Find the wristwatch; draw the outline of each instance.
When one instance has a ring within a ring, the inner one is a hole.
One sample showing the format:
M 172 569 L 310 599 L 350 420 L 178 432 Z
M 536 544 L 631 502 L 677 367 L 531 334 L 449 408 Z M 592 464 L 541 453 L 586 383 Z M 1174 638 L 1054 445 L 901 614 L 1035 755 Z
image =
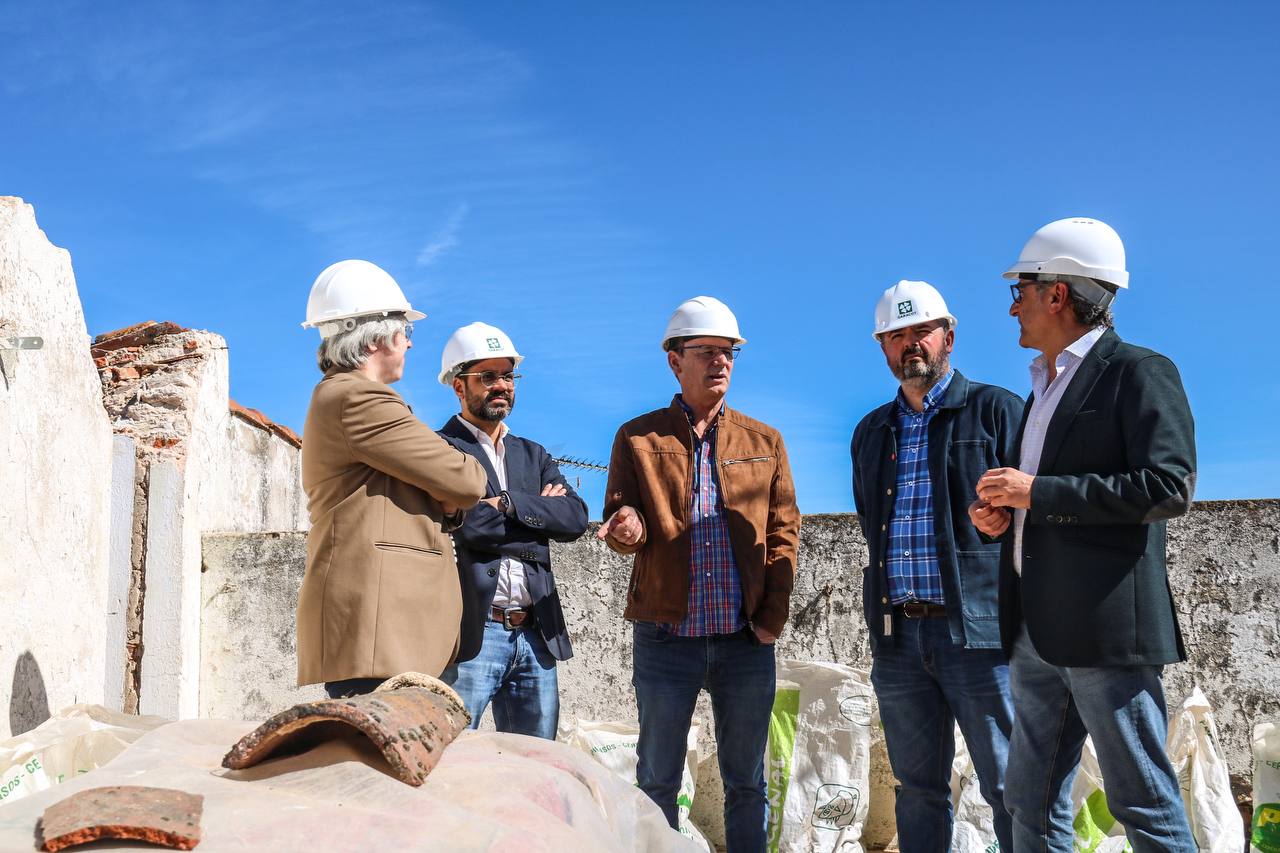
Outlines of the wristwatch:
M 508 492 L 504 490 L 498 494 L 498 510 L 505 515 L 510 515 L 512 507 L 511 501 Z

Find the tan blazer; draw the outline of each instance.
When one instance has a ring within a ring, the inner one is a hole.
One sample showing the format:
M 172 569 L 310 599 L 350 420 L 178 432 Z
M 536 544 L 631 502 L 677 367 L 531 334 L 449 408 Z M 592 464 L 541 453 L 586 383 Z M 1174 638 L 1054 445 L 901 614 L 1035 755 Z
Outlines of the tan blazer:
M 439 675 L 456 653 L 462 607 L 461 594 L 451 538 L 444 530 L 442 503 L 469 509 L 485 494 L 486 475 L 478 460 L 455 449 L 415 417 L 399 395 L 389 387 L 352 372 L 330 370 L 314 390 L 304 429 L 301 472 L 312 524 L 307 541 L 307 563 L 297 611 L 298 685 L 363 677 L 388 677 L 409 670 Z

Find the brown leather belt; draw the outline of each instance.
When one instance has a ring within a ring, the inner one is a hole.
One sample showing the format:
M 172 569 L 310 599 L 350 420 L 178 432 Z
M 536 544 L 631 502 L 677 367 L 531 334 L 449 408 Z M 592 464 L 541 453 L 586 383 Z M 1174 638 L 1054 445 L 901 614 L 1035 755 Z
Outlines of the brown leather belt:
M 526 608 L 499 608 L 495 606 L 491 608 L 491 619 L 502 624 L 506 629 L 511 630 L 523 625 L 532 618 L 532 611 Z
M 917 619 L 922 618 L 942 618 L 947 615 L 946 606 L 929 602 L 909 601 L 894 607 L 894 611 L 907 618 Z

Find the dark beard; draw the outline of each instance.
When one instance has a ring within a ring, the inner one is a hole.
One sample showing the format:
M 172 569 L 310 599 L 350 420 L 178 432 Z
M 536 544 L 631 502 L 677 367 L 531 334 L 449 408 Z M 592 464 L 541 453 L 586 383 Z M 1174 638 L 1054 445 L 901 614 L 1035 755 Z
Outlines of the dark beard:
M 922 350 L 915 350 L 903 353 L 904 357 L 910 354 L 917 353 L 924 357 L 924 365 L 898 363 L 890 366 L 893 374 L 902 384 L 927 389 L 931 388 L 946 375 L 949 369 L 949 354 L 941 350 L 932 357 Z
M 504 419 L 514 408 L 514 394 L 508 394 L 500 393 L 495 395 L 487 394 L 482 398 L 472 398 L 468 400 L 468 411 L 474 418 L 489 422 L 498 422 Z M 490 401 L 499 398 L 505 399 L 508 405 L 506 409 L 500 409 L 490 405 Z

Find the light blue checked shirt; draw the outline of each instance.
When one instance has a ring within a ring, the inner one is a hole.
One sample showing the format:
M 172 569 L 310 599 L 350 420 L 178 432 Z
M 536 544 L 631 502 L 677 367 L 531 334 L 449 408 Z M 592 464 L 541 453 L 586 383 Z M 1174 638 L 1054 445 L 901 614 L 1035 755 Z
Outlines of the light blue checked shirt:
M 931 483 L 928 461 L 928 427 L 954 375 L 952 370 L 925 395 L 921 413 L 912 409 L 900 390 L 897 399 L 897 460 L 894 508 L 889 523 L 887 550 L 887 574 L 890 602 L 896 605 L 910 600 L 946 604 L 937 556 Z

